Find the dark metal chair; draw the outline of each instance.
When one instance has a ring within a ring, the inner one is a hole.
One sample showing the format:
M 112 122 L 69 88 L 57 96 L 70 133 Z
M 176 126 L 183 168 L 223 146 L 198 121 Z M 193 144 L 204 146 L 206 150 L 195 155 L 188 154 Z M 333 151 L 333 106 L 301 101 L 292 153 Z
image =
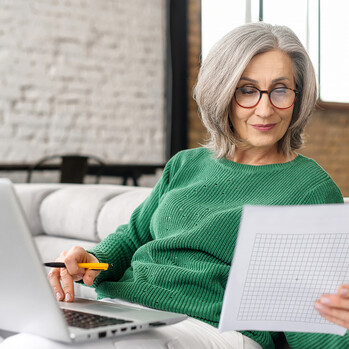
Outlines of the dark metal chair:
M 60 170 L 60 183 L 83 183 L 85 175 L 88 173 L 89 160 L 93 161 L 97 166 L 96 177 L 95 184 L 99 183 L 101 177 L 105 166 L 104 162 L 96 156 L 92 155 L 64 154 L 57 154 L 44 157 L 32 166 L 29 168 L 27 176 L 27 183 L 30 183 L 31 181 L 33 171 L 38 170 Z M 60 164 L 54 163 L 55 160 L 61 160 Z

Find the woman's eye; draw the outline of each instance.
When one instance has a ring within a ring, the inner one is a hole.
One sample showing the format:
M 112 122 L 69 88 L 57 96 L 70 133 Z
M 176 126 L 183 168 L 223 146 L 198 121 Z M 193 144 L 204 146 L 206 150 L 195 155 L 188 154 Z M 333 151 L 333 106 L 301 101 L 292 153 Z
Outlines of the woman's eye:
M 240 92 L 244 95 L 252 95 L 257 93 L 259 92 L 255 89 L 250 87 L 242 87 L 244 88 L 240 88 Z
M 287 93 L 288 91 L 288 89 L 286 88 L 275 88 L 277 89 L 273 90 L 273 94 L 274 93 L 277 95 L 283 95 Z

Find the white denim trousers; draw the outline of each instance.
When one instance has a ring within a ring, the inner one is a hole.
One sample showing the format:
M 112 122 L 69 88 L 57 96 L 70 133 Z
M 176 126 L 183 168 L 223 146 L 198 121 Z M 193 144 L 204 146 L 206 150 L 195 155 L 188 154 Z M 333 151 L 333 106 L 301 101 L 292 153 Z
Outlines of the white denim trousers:
M 116 338 L 108 338 L 97 341 L 74 344 L 67 344 L 24 333 L 12 336 L 0 342 L 0 349 L 85 349 L 262 349 L 259 344 L 247 337 L 236 331 L 220 332 L 215 327 L 193 318 L 189 318 L 176 324 L 150 330 L 145 332 L 132 334 Z M 107 300 L 117 303 L 125 304 L 126 302 L 115 300 Z

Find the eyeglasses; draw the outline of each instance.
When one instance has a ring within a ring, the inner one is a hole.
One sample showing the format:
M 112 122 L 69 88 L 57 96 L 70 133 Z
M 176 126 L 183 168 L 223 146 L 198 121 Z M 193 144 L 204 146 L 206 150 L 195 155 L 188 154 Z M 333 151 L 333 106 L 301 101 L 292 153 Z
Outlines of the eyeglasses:
M 295 102 L 296 98 L 300 91 L 285 87 L 278 87 L 270 91 L 266 90 L 259 90 L 258 88 L 251 86 L 242 86 L 244 87 L 237 88 L 234 94 L 235 99 L 238 105 L 244 108 L 252 108 L 257 106 L 262 97 L 262 94 L 266 93 L 268 95 L 270 102 L 275 108 L 280 109 L 287 109 L 291 107 Z

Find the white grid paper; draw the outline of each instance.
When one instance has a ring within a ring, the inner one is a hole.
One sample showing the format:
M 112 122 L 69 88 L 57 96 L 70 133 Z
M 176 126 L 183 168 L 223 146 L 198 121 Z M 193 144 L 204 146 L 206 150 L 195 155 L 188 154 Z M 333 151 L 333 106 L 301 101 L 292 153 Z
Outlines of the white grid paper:
M 292 206 L 248 206 L 244 207 L 232 263 L 225 292 L 219 326 L 220 331 L 233 330 L 251 330 L 330 333 L 344 335 L 346 329 L 324 319 L 314 307 L 314 302 L 326 293 L 336 293 L 340 285 L 349 284 L 349 205 L 337 204 L 324 205 Z
M 267 234 L 256 234 L 244 289 L 238 313 L 238 320 L 296 321 L 318 323 L 330 323 L 319 315 L 314 308 L 314 303 L 324 293 L 336 293 L 337 286 L 346 282 L 349 268 L 349 260 L 348 256 L 349 246 L 349 234 L 331 234 L 297 235 L 287 234 L 283 235 Z

